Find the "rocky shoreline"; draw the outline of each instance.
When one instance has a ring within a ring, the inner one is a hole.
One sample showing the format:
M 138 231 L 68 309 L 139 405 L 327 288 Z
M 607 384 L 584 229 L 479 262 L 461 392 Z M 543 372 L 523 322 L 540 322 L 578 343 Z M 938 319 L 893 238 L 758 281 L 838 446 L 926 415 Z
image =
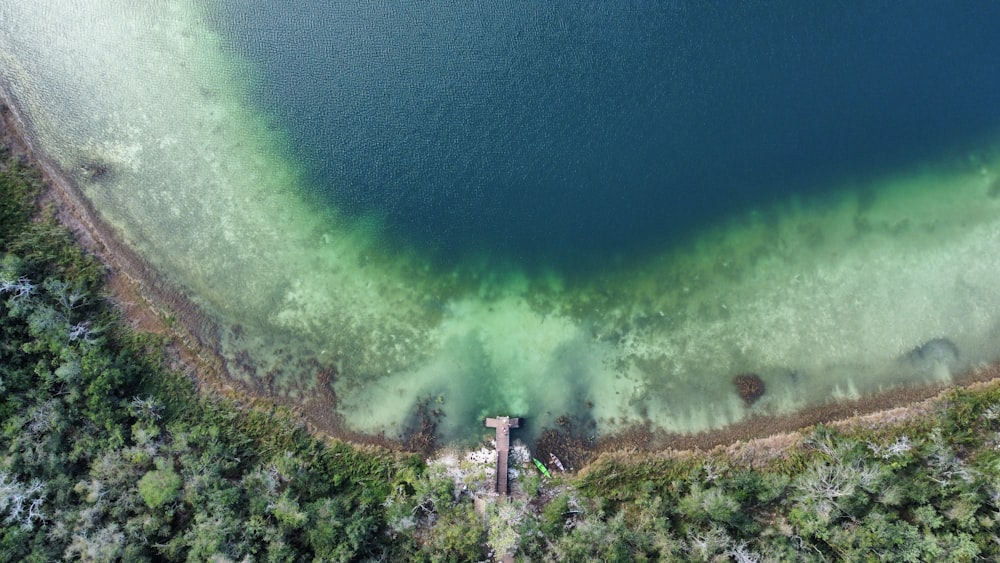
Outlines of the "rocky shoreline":
M 224 359 L 218 354 L 214 340 L 218 330 L 213 321 L 180 292 L 161 279 L 146 261 L 118 241 L 113 230 L 103 223 L 75 185 L 56 166 L 32 147 L 28 133 L 30 127 L 5 98 L 0 98 L 0 142 L 13 154 L 26 160 L 42 172 L 48 188 L 43 201 L 74 234 L 79 243 L 106 264 L 111 297 L 134 328 L 163 336 L 174 368 L 188 374 L 202 391 L 217 394 L 243 404 L 268 408 L 277 405 L 290 410 L 314 433 L 358 443 L 401 449 L 414 440 L 401 443 L 384 437 L 360 434 L 345 428 L 331 411 L 336 398 L 330 397 L 319 405 L 306 406 L 254 390 L 228 376 Z M 902 387 L 854 400 L 833 402 L 781 416 L 757 415 L 716 430 L 687 435 L 665 433 L 640 424 L 611 435 L 597 437 L 590 432 L 586 422 L 562 417 L 556 427 L 542 430 L 537 448 L 540 455 L 555 454 L 579 468 L 595 455 L 626 451 L 650 452 L 723 449 L 750 461 L 782 455 L 781 450 L 800 441 L 797 430 L 820 423 L 873 426 L 907 419 L 926 413 L 931 400 L 945 389 L 957 386 L 979 385 L 996 379 L 1000 372 L 1000 361 L 987 366 L 980 366 L 956 377 L 950 385 Z M 422 451 L 433 442 L 433 436 L 421 436 Z M 425 423 L 418 431 L 434 433 Z

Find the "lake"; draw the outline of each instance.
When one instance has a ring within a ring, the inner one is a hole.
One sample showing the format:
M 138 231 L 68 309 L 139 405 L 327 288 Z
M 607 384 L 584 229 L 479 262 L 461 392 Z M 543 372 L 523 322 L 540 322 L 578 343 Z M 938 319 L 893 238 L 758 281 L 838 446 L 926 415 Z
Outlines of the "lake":
M 40 150 L 55 162 L 118 235 L 212 320 L 210 340 L 244 388 L 302 406 L 321 426 L 397 439 L 430 419 L 444 441 L 475 439 L 483 417 L 503 413 L 530 419 L 529 435 L 566 416 L 597 437 L 640 424 L 675 433 L 692 433 L 915 385 L 946 383 L 970 367 L 995 359 L 1000 329 L 1000 167 L 999 5 L 984 3 L 796 7 L 758 1 L 736 5 L 672 2 L 580 3 L 436 2 L 186 1 L 140 5 L 114 0 L 28 3 L 0 0 L 0 77 L 5 95 Z M 736 376 L 752 374 L 762 391 L 749 398 Z

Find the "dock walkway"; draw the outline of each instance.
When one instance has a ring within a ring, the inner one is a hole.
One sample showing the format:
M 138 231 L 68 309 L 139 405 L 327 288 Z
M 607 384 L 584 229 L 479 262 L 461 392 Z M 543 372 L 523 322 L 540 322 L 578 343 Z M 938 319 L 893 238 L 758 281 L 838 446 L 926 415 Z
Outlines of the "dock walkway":
M 510 428 L 519 428 L 520 422 L 520 418 L 503 416 L 502 417 L 490 418 L 485 419 L 485 426 L 496 429 L 496 442 L 497 456 L 496 479 L 496 492 L 503 496 L 508 496 L 508 462 L 510 443 Z

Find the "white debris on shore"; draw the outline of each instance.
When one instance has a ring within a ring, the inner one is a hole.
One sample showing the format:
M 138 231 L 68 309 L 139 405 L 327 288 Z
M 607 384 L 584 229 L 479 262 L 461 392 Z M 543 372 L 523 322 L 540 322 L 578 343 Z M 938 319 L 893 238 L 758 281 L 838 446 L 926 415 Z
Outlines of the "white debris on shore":
M 452 450 L 444 450 L 435 458 L 426 460 L 429 467 L 440 471 L 451 479 L 455 485 L 456 494 L 463 492 L 478 496 L 496 495 L 494 488 L 496 480 L 496 456 L 495 441 L 491 440 L 489 446 L 463 452 Z M 529 449 L 523 444 L 518 442 L 511 445 L 509 456 L 508 473 L 510 479 L 516 479 L 522 475 L 522 465 L 530 462 L 531 456 Z

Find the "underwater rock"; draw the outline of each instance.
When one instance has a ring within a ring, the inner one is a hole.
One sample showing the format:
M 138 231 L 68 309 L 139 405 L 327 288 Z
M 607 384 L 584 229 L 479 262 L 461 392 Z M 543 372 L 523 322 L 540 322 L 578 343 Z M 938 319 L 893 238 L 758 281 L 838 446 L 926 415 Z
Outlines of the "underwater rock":
M 920 373 L 932 373 L 944 368 L 950 373 L 957 366 L 959 359 L 959 350 L 953 342 L 946 338 L 934 338 L 909 351 L 900 360 Z
M 82 175 L 87 181 L 98 182 L 108 180 L 111 176 L 111 168 L 109 164 L 97 159 L 87 159 L 79 163 L 79 168 Z
M 764 383 L 758 375 L 751 373 L 737 374 L 733 379 L 733 383 L 736 388 L 737 392 L 744 402 L 747 407 L 752 406 L 765 392 L 765 387 Z

